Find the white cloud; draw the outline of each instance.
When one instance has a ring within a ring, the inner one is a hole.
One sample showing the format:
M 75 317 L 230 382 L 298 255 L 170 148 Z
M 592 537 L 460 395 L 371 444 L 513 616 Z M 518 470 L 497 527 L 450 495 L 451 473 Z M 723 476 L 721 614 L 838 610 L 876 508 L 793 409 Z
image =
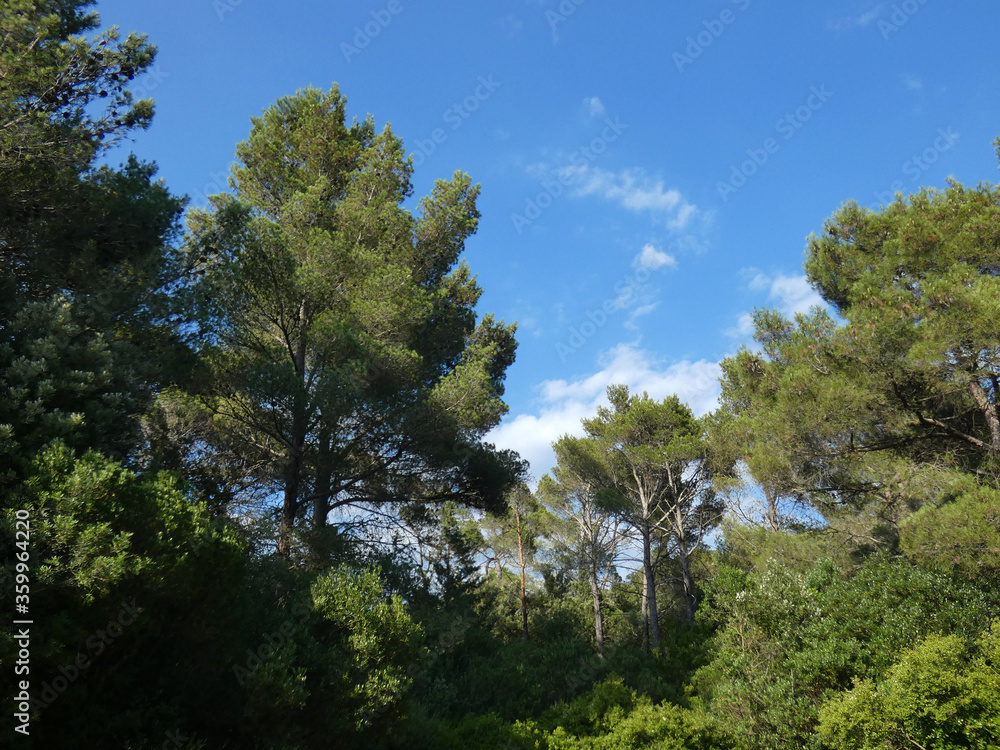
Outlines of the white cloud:
M 702 210 L 686 199 L 678 189 L 667 187 L 661 178 L 652 177 L 641 168 L 626 168 L 616 172 L 596 167 L 584 159 L 596 157 L 594 152 L 579 149 L 571 154 L 562 153 L 551 160 L 519 164 L 525 173 L 534 180 L 555 181 L 567 188 L 566 194 L 576 197 L 596 196 L 615 203 L 633 213 L 649 213 L 655 222 L 663 222 L 672 231 L 688 230 L 688 234 L 680 242 L 696 250 L 703 249 L 702 242 L 694 233 L 701 235 L 711 224 L 714 214 Z M 594 101 L 603 108 L 599 98 L 584 99 L 584 106 L 589 108 Z
M 659 302 L 643 305 L 632 312 L 630 318 L 632 319 L 649 314 L 659 306 Z
M 598 363 L 601 369 L 592 375 L 575 380 L 547 380 L 538 385 L 539 403 L 536 413 L 523 413 L 509 417 L 485 438 L 499 447 L 513 449 L 529 462 L 534 479 L 538 479 L 554 465 L 555 459 L 550 445 L 565 434 L 583 435 L 581 419 L 595 416 L 598 406 L 607 404 L 605 391 L 608 385 L 615 383 L 627 383 L 632 393 L 648 392 L 651 398 L 660 400 L 674 393 L 697 414 L 703 414 L 717 407 L 720 371 L 718 363 L 703 360 L 695 362 L 683 361 L 663 368 L 646 352 L 631 344 L 621 344 L 605 354 Z
M 653 301 L 656 295 L 647 282 L 639 282 L 637 278 L 630 275 L 621 281 L 620 285 L 616 284 L 615 288 L 619 292 L 612 304 L 614 310 L 620 310 L 640 303 L 644 303 L 632 312 L 625 325 L 634 331 L 633 323 L 635 319 L 652 311 L 659 303 Z M 632 268 L 637 269 L 655 270 L 664 267 L 676 267 L 677 263 L 674 257 L 655 248 L 651 243 L 647 243 L 640 252 L 632 261 Z
M 563 181 L 575 184 L 574 195 L 581 196 L 597 195 L 620 205 L 624 208 L 637 213 L 648 212 L 656 218 L 665 220 L 671 230 L 683 230 L 698 213 L 697 206 L 686 201 L 678 190 L 666 188 L 662 180 L 648 177 L 642 169 L 628 169 L 615 173 L 588 165 L 563 166 L 559 171 Z
M 767 276 L 755 268 L 745 269 L 741 274 L 745 277 L 750 277 L 747 283 L 748 288 L 754 291 L 762 291 L 769 288 L 771 282 L 768 276 Z
M 588 119 L 592 119 L 605 116 L 606 111 L 601 99 L 595 96 L 586 98 L 583 101 L 585 111 Z
M 809 285 L 806 276 L 786 276 L 780 273 L 772 278 L 755 269 L 751 268 L 742 272 L 744 279 L 748 277 L 747 286 L 752 291 L 768 291 L 766 306 L 777 307 L 782 314 L 788 317 L 807 312 L 815 306 L 825 307 L 824 299 Z M 726 335 L 736 338 L 745 337 L 753 333 L 753 321 L 750 313 L 743 313 L 739 317 L 735 326 L 726 330 Z
M 655 248 L 652 244 L 646 244 L 640 253 L 635 259 L 633 265 L 643 268 L 650 269 L 657 269 L 665 266 L 676 267 L 676 259 L 672 256 Z
M 905 72 L 902 77 L 904 88 L 909 91 L 918 91 L 922 90 L 924 85 L 922 79 L 913 75 Z
M 734 337 L 743 337 L 751 335 L 753 333 L 754 329 L 753 321 L 751 313 L 743 313 L 740 316 L 734 329 L 730 329 L 727 333 Z
M 623 324 L 626 329 L 635 332 L 639 332 L 639 327 L 636 321 L 638 318 L 649 314 L 659 307 L 660 302 L 654 302 L 638 307 L 632 311 L 625 323 Z
M 857 25 L 864 27 L 868 26 L 876 20 L 880 14 L 885 3 L 879 3 L 876 7 L 863 14 L 856 18 Z
M 809 284 L 805 275 L 790 277 L 780 274 L 771 281 L 769 299 L 777 302 L 780 310 L 785 314 L 791 316 L 801 313 L 805 313 L 815 306 L 825 306 L 823 299 Z
M 613 309 L 617 311 L 622 309 L 637 299 L 636 294 L 636 285 L 626 285 L 619 292 L 613 301 Z

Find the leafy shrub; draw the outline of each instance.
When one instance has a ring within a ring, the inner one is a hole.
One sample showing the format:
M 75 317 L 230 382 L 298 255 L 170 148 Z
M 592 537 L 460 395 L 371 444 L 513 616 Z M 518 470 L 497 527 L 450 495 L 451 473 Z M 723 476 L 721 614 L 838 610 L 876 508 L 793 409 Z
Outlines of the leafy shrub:
M 964 748 L 983 750 L 997 747 L 1000 742 L 1000 621 L 995 621 L 971 649 L 959 636 L 930 636 L 912 650 L 906 651 L 884 679 L 860 681 L 854 688 L 833 698 L 820 711 L 819 736 L 835 750 L 881 750 L 888 747 L 923 747 L 945 750 Z

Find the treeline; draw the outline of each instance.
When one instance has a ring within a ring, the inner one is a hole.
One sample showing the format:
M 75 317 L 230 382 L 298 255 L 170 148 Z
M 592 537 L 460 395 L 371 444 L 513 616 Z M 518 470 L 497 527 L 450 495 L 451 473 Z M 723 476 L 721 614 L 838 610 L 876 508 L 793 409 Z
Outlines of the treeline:
M 101 164 L 111 149 L 152 120 L 152 101 L 134 101 L 128 87 L 153 61 L 155 49 L 142 35 L 99 34 L 90 2 L 0 0 L 0 478 L 4 602 L 12 602 L 0 631 L 5 739 L 20 747 L 225 748 L 602 748 L 779 749 L 992 748 L 1000 743 L 1000 191 L 988 184 L 920 192 L 874 213 L 847 203 L 809 243 L 806 272 L 831 309 L 787 319 L 768 309 L 754 314 L 757 346 L 724 361 L 721 407 L 701 419 L 675 397 L 657 401 L 616 384 L 578 436 L 554 444 L 558 465 L 531 491 L 521 458 L 483 441 L 506 412 L 503 383 L 516 350 L 515 327 L 475 310 L 482 291 L 460 255 L 478 223 L 478 186 L 458 172 L 407 211 L 412 164 L 399 137 L 370 119 L 348 123 L 341 92 L 306 89 L 269 106 L 237 149 L 228 191 L 191 210 L 134 155 L 118 168 Z M 30 639 L 13 620 L 30 620 Z

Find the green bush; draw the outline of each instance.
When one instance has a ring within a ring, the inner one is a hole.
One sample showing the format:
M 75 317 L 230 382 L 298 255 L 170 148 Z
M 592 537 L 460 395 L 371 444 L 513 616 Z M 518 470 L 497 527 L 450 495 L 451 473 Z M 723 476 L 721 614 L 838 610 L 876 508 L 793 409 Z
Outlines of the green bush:
M 815 746 L 819 707 L 833 695 L 850 687 L 855 679 L 877 679 L 884 675 L 905 649 L 931 634 L 957 634 L 973 638 L 985 625 L 993 603 L 980 590 L 954 585 L 951 577 L 920 569 L 899 558 L 874 557 L 852 575 L 840 579 L 827 561 L 818 563 L 808 574 L 797 574 L 775 563 L 758 572 L 721 568 L 702 615 L 719 628 L 711 648 L 714 658 L 696 673 L 691 683 L 696 705 L 702 705 L 725 724 L 739 740 L 738 747 L 756 750 L 795 750 Z
M 996 621 L 971 648 L 958 636 L 932 636 L 905 653 L 884 679 L 860 681 L 853 689 L 830 700 L 820 711 L 819 735 L 833 750 L 881 750 L 892 747 L 923 747 L 935 750 L 986 750 L 1000 746 L 1000 621 Z

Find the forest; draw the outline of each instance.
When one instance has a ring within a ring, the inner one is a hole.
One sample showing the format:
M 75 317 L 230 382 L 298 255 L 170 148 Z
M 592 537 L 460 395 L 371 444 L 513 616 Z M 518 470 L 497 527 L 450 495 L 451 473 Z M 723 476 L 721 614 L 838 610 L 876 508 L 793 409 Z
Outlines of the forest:
M 104 31 L 88 0 L 0 0 L 0 487 L 2 746 L 11 748 L 400 749 L 940 750 L 1000 748 L 1000 188 L 988 183 L 919 190 L 874 210 L 846 201 L 809 240 L 804 271 L 827 305 L 792 317 L 764 308 L 753 313 L 755 345 L 723 360 L 719 408 L 701 417 L 676 396 L 659 401 L 619 383 L 608 388 L 606 404 L 553 446 L 558 462 L 534 486 L 522 457 L 486 440 L 507 412 L 503 384 L 517 352 L 516 326 L 477 308 L 483 291 L 462 252 L 479 225 L 479 183 L 458 171 L 407 210 L 414 164 L 401 136 L 369 118 L 350 122 L 340 88 L 304 88 L 269 105 L 235 149 L 229 185 L 203 208 L 189 208 L 139 155 L 111 167 L 102 157 L 153 121 L 153 101 L 134 98 L 128 86 L 154 63 L 155 46 L 141 34 Z

